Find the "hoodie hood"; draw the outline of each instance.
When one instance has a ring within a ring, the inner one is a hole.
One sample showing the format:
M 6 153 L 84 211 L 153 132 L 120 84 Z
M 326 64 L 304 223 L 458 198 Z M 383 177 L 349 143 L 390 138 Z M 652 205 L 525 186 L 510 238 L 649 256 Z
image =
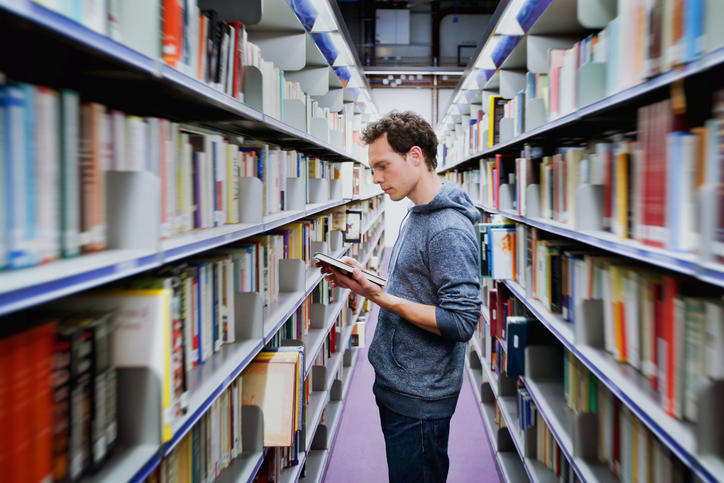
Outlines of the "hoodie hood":
M 428 213 L 444 209 L 451 208 L 463 214 L 473 225 L 477 223 L 480 218 L 480 213 L 473 203 L 468 195 L 451 182 L 444 182 L 439 192 L 429 203 L 421 205 L 414 205 L 409 209 L 414 213 Z

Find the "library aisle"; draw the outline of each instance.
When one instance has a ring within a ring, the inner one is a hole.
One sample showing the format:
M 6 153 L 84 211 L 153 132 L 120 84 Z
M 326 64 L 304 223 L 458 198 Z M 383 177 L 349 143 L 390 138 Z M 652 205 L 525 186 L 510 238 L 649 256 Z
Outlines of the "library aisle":
M 347 402 L 343 410 L 338 437 L 331 451 L 329 466 L 324 481 L 328 483 L 343 481 L 350 483 L 362 482 L 371 483 L 388 481 L 383 434 L 380 427 L 379 414 L 372 390 L 374 371 L 367 358 L 367 347 L 359 350 L 357 367 L 351 379 Z M 458 405 L 451 422 L 449 445 L 450 471 L 448 477 L 449 482 L 465 482 L 496 483 L 500 481 L 488 440 L 466 370 Z M 375 306 L 369 316 L 366 331 L 367 346 L 371 342 L 376 326 L 379 308 Z M 386 278 L 390 251 L 386 248 L 382 274 Z

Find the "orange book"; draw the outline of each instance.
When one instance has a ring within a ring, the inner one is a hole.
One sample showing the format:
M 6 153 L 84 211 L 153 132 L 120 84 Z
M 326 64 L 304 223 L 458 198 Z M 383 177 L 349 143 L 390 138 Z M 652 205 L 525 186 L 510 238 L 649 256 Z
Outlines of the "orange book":
M 207 27 L 208 18 L 202 14 L 199 18 L 199 22 L 198 55 L 198 64 L 197 79 L 205 82 L 206 72 L 206 49 Z
M 28 331 L 31 347 L 30 351 L 33 363 L 32 368 L 32 391 L 33 395 L 32 408 L 32 453 L 33 457 L 32 482 L 51 481 L 52 477 L 53 443 L 53 404 L 51 380 L 55 337 L 55 323 L 47 323 Z
M 32 410 L 33 370 L 31 346 L 31 341 L 26 332 L 12 336 L 8 341 L 9 361 L 7 372 L 10 382 L 9 412 L 7 430 L 9 434 L 10 450 L 10 460 L 9 471 L 4 475 L 10 483 L 23 483 L 31 480 L 32 456 Z
M 164 61 L 172 67 L 176 67 L 181 57 L 183 32 L 182 22 L 183 18 L 181 4 L 180 0 L 163 0 L 162 8 L 163 14 L 163 34 L 162 52 Z

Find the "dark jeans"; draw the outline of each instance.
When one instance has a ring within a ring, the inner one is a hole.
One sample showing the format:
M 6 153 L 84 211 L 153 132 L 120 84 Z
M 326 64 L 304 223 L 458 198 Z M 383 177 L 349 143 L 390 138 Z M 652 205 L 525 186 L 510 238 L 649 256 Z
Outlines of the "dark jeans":
M 388 409 L 378 402 L 382 429 L 385 440 L 389 479 L 390 483 L 422 482 L 427 483 L 441 483 L 446 481 L 449 467 L 449 461 L 447 452 L 450 418 L 423 420 L 412 418 L 398 414 Z

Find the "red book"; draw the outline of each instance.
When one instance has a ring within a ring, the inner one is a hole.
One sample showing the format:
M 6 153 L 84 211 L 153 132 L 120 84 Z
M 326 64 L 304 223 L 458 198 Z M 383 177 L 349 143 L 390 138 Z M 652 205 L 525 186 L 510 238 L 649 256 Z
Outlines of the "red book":
M 489 318 L 490 322 L 490 334 L 492 338 L 496 337 L 497 331 L 497 309 L 498 305 L 497 303 L 498 295 L 498 291 L 495 289 L 491 289 L 489 292 L 489 308 L 490 314 Z
M 502 340 L 504 337 L 504 331 L 506 319 L 505 311 L 503 306 L 507 298 L 502 289 L 499 289 L 497 298 L 496 299 L 496 310 L 497 320 L 496 325 L 497 331 L 495 336 Z
M 245 71 L 244 59 L 245 55 L 244 49 L 245 45 L 244 38 L 244 31 L 245 27 L 243 23 L 238 21 L 230 22 L 234 32 L 234 48 L 233 71 L 232 97 L 238 99 L 243 91 L 243 82 Z
M 9 428 L 10 422 L 10 384 L 9 377 L 0 377 L 0 428 Z M 8 431 L 4 430 L 0 432 L 0 468 L 8 468 L 10 464 L 10 436 Z M 10 338 L 0 338 L 0 367 L 9 369 L 10 357 Z
M 620 448 L 619 444 L 620 440 L 620 409 L 621 411 L 619 400 L 615 397 L 612 398 L 613 405 L 613 409 L 612 413 L 613 417 L 612 436 L 612 448 L 610 466 L 612 472 L 616 477 L 620 476 Z
M 10 388 L 8 424 L 3 430 L 8 432 L 10 443 L 10 464 L 7 471 L 4 475 L 10 483 L 18 483 L 30 481 L 33 463 L 32 458 L 32 437 L 33 375 L 32 346 L 28 333 L 24 332 L 11 337 L 8 344 L 9 354 L 9 364 L 6 368 L 10 383 Z
M 53 361 L 55 338 L 55 323 L 48 323 L 27 331 L 31 346 L 32 368 L 33 373 L 32 390 L 33 394 L 32 405 L 32 454 L 33 460 L 31 482 L 51 481 L 53 474 L 52 468 L 53 454 L 53 390 L 51 377 L 53 369 Z
M 162 53 L 165 62 L 171 66 L 176 67 L 181 56 L 182 49 L 183 27 L 183 14 L 180 0 L 163 0 L 162 7 L 163 16 L 162 25 L 163 32 Z
M 678 356 L 676 353 L 677 343 L 676 339 L 677 325 L 682 322 L 677 320 L 676 299 L 679 294 L 679 279 L 666 275 L 663 279 L 663 321 L 662 336 L 658 341 L 659 354 L 657 354 L 659 371 L 659 390 L 661 394 L 665 412 L 671 416 L 675 416 L 675 396 L 674 373 L 676 369 L 676 361 Z

